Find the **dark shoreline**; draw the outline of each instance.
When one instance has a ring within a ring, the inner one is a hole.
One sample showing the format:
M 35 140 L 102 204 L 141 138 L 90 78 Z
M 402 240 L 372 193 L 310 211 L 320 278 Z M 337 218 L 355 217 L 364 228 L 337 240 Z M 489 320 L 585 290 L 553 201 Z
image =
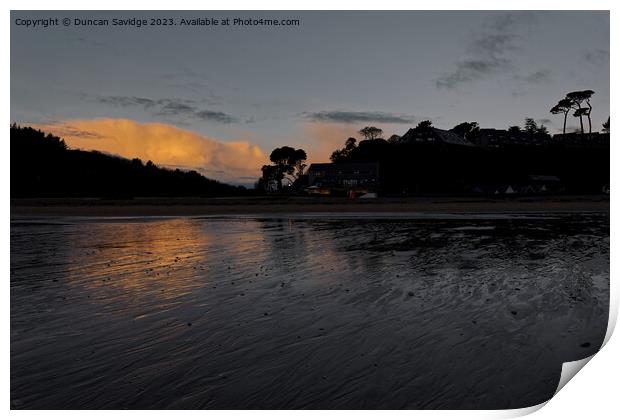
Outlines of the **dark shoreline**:
M 439 212 L 452 213 L 500 213 L 523 212 L 571 213 L 580 212 L 610 212 L 609 196 L 562 196 L 498 198 L 476 197 L 421 197 L 362 199 L 298 197 L 240 197 L 218 198 L 195 198 L 191 197 L 171 198 L 102 199 L 94 198 L 41 198 L 11 199 L 11 216 L 109 216 L 182 216 L 217 215 L 334 212 L 397 213 L 435 213 Z

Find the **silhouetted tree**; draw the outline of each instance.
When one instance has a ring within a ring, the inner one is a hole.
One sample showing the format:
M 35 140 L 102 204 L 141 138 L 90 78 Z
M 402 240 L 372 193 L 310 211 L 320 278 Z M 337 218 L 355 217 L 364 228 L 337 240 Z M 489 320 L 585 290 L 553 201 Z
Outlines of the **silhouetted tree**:
M 479 132 L 480 128 L 477 122 L 464 122 L 457 125 L 449 131 L 451 131 L 467 139 L 475 138 Z
M 520 126 L 510 126 L 507 131 L 511 134 L 519 134 L 521 133 L 521 129 Z
M 418 130 L 422 131 L 427 130 L 433 127 L 432 123 L 433 122 L 429 120 L 426 120 L 419 122 L 415 129 Z
M 590 100 L 592 96 L 595 92 L 591 90 L 584 90 L 586 91 L 582 91 L 583 96 L 585 101 L 588 106 L 588 110 L 587 114 L 589 127 L 589 134 L 592 134 L 591 113 L 593 108 L 591 104 Z
M 582 118 L 584 115 L 588 117 L 589 125 L 589 131 L 591 134 L 591 119 L 590 115 L 591 113 L 592 107 L 590 103 L 590 99 L 595 92 L 591 90 L 585 90 L 583 91 L 577 91 L 571 92 L 566 95 L 566 99 L 571 101 L 575 110 L 574 116 L 579 117 L 580 121 L 581 130 L 582 134 L 584 133 L 583 124 L 583 120 Z M 588 106 L 587 108 L 582 106 L 584 100 Z
M 603 128 L 603 132 L 608 133 L 610 133 L 610 118 L 609 116 L 606 122 L 602 124 Z
M 525 187 L 531 174 L 548 174 L 558 176 L 564 193 L 599 193 L 602 185 L 609 184 L 609 145 L 602 140 L 585 146 L 578 141 L 566 141 L 550 142 L 546 127 L 532 119 L 528 125 L 533 141 L 513 141 L 525 139 L 529 136 L 514 125 L 510 130 L 512 134 L 506 135 L 500 131 L 488 133 L 490 141 L 469 146 L 450 141 L 451 136 L 444 136 L 441 132 L 433 133 L 428 123 L 407 131 L 403 141 L 393 142 L 382 140 L 363 140 L 348 155 L 341 153 L 339 163 L 377 163 L 380 170 L 380 189 L 383 194 L 404 194 L 466 193 L 475 189 L 492 195 L 500 185 L 512 184 Z M 426 133 L 436 141 L 417 141 L 426 138 Z
M 572 116 L 577 117 L 580 119 L 580 131 L 582 135 L 584 132 L 584 130 L 582 116 L 587 114 L 588 110 L 588 108 L 577 108 Z
M 351 137 L 346 140 L 344 148 L 334 151 L 330 157 L 331 162 L 337 162 L 345 160 L 353 150 L 355 150 L 357 146 L 357 139 Z
M 351 137 L 347 139 L 345 143 L 345 150 L 349 152 L 354 149 L 355 149 L 357 141 L 355 138 Z
M 555 106 L 551 108 L 550 112 L 555 115 L 556 114 L 564 114 L 563 129 L 563 134 L 567 133 L 566 132 L 566 128 L 567 114 L 571 111 L 572 107 L 572 103 L 570 99 L 564 98 L 558 102 Z
M 528 134 L 532 135 L 536 132 L 538 128 L 537 124 L 533 118 L 526 118 L 525 121 L 524 128 L 524 132 L 528 133 Z
M 365 140 L 373 140 L 378 138 L 383 134 L 383 130 L 373 126 L 369 126 L 371 127 L 365 127 L 359 131 L 359 134 L 363 136 Z
M 20 127 L 13 123 L 10 130 L 11 190 L 11 197 L 66 197 L 70 196 L 83 197 L 123 197 L 146 196 L 219 196 L 244 194 L 246 189 L 225 184 L 209 179 L 194 171 L 174 170 L 159 167 L 149 160 L 145 166 L 140 159 L 127 159 L 95 151 L 82 151 L 68 148 L 64 141 L 58 137 L 29 127 Z
M 346 160 L 346 154 L 344 153 L 344 149 L 338 149 L 334 151 L 333 151 L 331 155 L 330 156 L 330 161 L 333 163 L 337 163 Z
M 278 185 L 281 185 L 281 181 L 283 176 L 282 174 L 278 172 L 278 167 L 275 165 L 265 165 L 261 167 L 262 176 L 257 183 L 258 188 L 262 191 L 269 191 L 269 183 L 273 181 L 278 182 Z
M 284 147 L 274 149 L 270 155 L 270 160 L 275 164 L 270 168 L 268 164 L 262 167 L 263 176 L 268 175 L 267 180 L 276 180 L 279 192 L 282 188 L 282 182 L 285 177 L 291 185 L 292 185 L 296 179 L 302 175 L 306 166 L 305 161 L 307 158 L 306 152 L 302 149 L 297 149 L 287 146 L 282 146 Z
M 396 134 L 393 134 L 393 135 L 389 137 L 388 142 L 391 143 L 396 143 L 400 141 L 401 140 L 401 136 Z

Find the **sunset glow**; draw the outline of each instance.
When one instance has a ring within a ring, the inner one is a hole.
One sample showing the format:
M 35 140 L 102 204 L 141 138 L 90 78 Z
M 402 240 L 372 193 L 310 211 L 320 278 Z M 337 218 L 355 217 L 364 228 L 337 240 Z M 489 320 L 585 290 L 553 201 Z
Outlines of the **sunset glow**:
M 163 123 L 140 123 L 126 119 L 95 119 L 93 120 L 75 120 L 52 124 L 40 124 L 35 126 L 44 131 L 54 133 L 64 138 L 69 147 L 84 150 L 96 150 L 129 158 L 138 158 L 145 162 L 150 160 L 157 165 L 195 170 L 209 177 L 224 181 L 244 184 L 251 183 L 260 176 L 260 167 L 268 161 L 268 155 L 258 146 L 242 140 L 226 142 Z

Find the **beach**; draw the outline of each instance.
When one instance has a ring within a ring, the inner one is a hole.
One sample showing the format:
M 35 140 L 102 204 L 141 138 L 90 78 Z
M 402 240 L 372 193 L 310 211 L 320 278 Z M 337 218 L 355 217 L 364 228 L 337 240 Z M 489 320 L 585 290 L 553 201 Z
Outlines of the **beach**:
M 571 212 L 420 213 L 304 212 L 229 215 L 121 217 L 54 216 L 12 211 L 11 234 L 11 408 L 135 409 L 180 408 L 231 408 L 386 409 L 409 408 L 464 409 L 520 408 L 540 403 L 552 397 L 559 380 L 562 363 L 590 356 L 600 348 L 606 331 L 609 303 L 609 213 L 579 210 L 573 205 Z M 87 208 L 100 213 L 120 208 L 115 205 Z M 203 203 L 177 209 L 206 212 Z M 169 212 L 171 207 L 151 205 L 147 208 Z

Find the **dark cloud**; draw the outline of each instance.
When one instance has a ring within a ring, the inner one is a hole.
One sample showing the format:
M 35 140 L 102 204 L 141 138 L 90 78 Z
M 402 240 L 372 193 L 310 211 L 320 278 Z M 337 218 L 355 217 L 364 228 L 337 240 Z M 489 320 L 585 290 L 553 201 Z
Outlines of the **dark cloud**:
M 551 71 L 547 69 L 542 69 L 529 74 L 523 76 L 519 75 L 515 75 L 514 79 L 528 83 L 535 84 L 539 84 L 551 80 Z
M 415 118 L 413 116 L 398 114 L 379 112 L 366 112 L 344 111 L 319 111 L 321 112 L 305 113 L 302 115 L 307 119 L 312 121 L 321 122 L 353 123 L 364 122 L 407 124 L 414 122 Z
M 238 120 L 228 114 L 218 111 L 201 110 L 196 112 L 195 115 L 198 118 L 203 120 L 216 121 L 222 123 L 230 123 L 235 122 Z
M 438 88 L 452 89 L 463 83 L 478 80 L 499 72 L 503 69 L 509 68 L 511 64 L 510 60 L 492 57 L 487 59 L 469 60 L 462 61 L 456 64 L 455 68 L 452 72 L 446 73 L 436 79 L 435 83 Z
M 517 41 L 518 37 L 517 31 L 518 27 L 524 24 L 533 22 L 535 18 L 533 14 L 525 12 L 516 12 L 496 16 L 486 22 L 483 28 L 468 44 L 468 57 L 455 63 L 455 68 L 442 74 L 434 80 L 436 87 L 446 89 L 453 89 L 465 83 L 477 81 L 502 72 L 511 70 L 513 66 L 512 60 L 508 57 L 507 53 L 518 49 Z
M 103 138 L 100 134 L 92 131 L 82 130 L 75 127 L 71 125 L 58 122 L 54 121 L 49 123 L 49 126 L 54 128 L 53 133 L 61 138 L 66 137 L 78 137 L 84 139 L 98 139 Z M 36 126 L 36 123 L 30 123 L 31 125 Z
M 156 104 L 156 101 L 151 100 L 151 99 L 132 96 L 103 96 L 98 98 L 98 101 L 101 103 L 124 107 L 133 106 L 142 106 L 146 108 L 150 108 Z
M 157 114 L 164 115 L 181 116 L 190 115 L 196 113 L 196 108 L 192 105 L 190 105 L 184 101 L 170 100 L 161 101 L 161 106 Z
M 101 138 L 101 137 L 102 136 L 97 133 L 92 132 L 88 131 L 78 130 L 67 128 L 63 131 L 65 132 L 59 133 L 63 136 L 72 136 L 84 138 L 94 139 Z
M 141 107 L 146 110 L 157 116 L 164 116 L 184 120 L 195 120 L 212 121 L 225 124 L 236 122 L 236 118 L 224 112 L 202 109 L 197 106 L 195 101 L 189 100 L 168 98 L 155 100 L 147 98 L 134 96 L 100 96 L 96 99 L 101 103 L 122 107 Z

